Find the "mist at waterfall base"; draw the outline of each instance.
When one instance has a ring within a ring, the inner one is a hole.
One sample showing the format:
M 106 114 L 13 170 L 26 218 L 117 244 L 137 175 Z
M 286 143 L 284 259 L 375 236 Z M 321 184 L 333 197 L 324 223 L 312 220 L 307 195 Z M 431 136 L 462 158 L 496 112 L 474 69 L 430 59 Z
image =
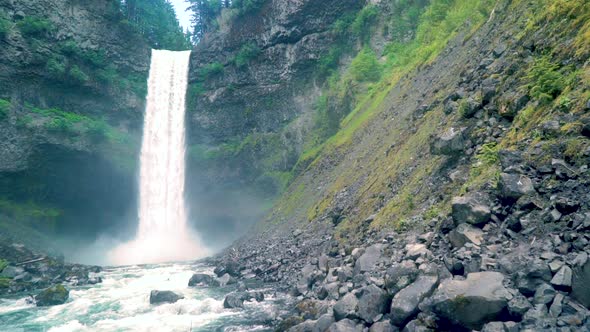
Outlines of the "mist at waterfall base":
M 190 260 L 205 256 L 209 252 L 201 245 L 197 234 L 191 230 L 187 222 L 187 212 L 184 195 L 186 165 L 185 122 L 185 101 L 188 78 L 190 51 L 177 52 L 153 50 L 149 78 L 143 137 L 140 160 L 139 193 L 139 225 L 135 239 L 116 248 L 108 254 L 109 264 L 120 265 L 155 263 Z

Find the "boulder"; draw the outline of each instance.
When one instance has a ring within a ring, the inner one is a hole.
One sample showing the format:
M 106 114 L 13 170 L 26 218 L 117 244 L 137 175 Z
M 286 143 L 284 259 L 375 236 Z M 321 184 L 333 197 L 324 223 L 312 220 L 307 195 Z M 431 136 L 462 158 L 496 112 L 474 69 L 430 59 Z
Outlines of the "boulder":
M 210 275 L 206 274 L 194 274 L 190 279 L 188 285 L 189 287 L 200 286 L 218 287 L 220 286 L 220 282 L 214 277 Z
M 373 270 L 382 257 L 382 245 L 377 244 L 369 247 L 364 252 L 356 261 L 354 269 L 354 274 L 356 274 Z
M 166 291 L 152 290 L 150 293 L 150 299 L 149 297 L 150 304 L 170 303 L 174 303 L 178 301 L 179 300 L 184 298 L 184 296 L 171 291 Z
M 237 280 L 229 274 L 227 273 L 225 273 L 225 274 L 218 278 L 217 280 L 222 287 L 228 285 L 236 284 L 237 282 Z
M 436 155 L 448 155 L 453 156 L 462 153 L 466 148 L 467 139 L 464 134 L 464 128 L 458 129 L 454 128 L 450 128 L 443 133 L 436 137 L 431 144 L 431 152 Z
M 375 318 L 387 312 L 387 307 L 389 298 L 387 292 L 378 287 L 374 285 L 369 285 L 369 286 L 362 288 L 359 293 L 358 300 L 358 317 L 368 323 L 373 323 Z
M 14 278 L 19 275 L 20 275 L 26 271 L 21 267 L 18 267 L 9 265 L 4 268 L 0 274 L 0 277 L 9 278 Z
M 322 332 L 328 330 L 331 325 L 335 322 L 334 316 L 331 314 L 325 314 L 321 316 L 320 316 L 316 322 L 314 328 L 313 327 L 313 332 Z
M 477 228 L 465 223 L 464 223 L 457 226 L 454 230 L 449 233 L 449 240 L 454 247 L 459 248 L 465 245 L 465 243 L 472 243 L 479 246 L 482 242 L 483 238 L 483 232 L 481 229 Z
M 590 308 L 590 259 L 586 259 L 585 262 L 580 262 L 580 266 L 575 267 L 573 271 L 572 284 L 572 295 L 575 299 L 588 308 Z
M 413 282 L 416 278 L 418 274 L 418 269 L 413 261 L 406 260 L 400 263 L 396 263 L 386 271 L 385 282 L 385 287 L 389 292 L 391 294 L 396 294 L 400 290 L 404 288 Z
M 556 294 L 556 292 L 554 288 L 550 285 L 543 283 L 537 289 L 534 295 L 534 304 L 548 304 L 552 302 Z
M 359 301 L 356 295 L 352 293 L 349 293 L 344 296 L 335 304 L 333 308 L 334 314 L 335 319 L 338 321 L 346 318 L 350 318 L 354 319 L 358 318 L 357 310 L 358 310 Z
M 572 280 L 573 274 L 572 270 L 569 266 L 565 265 L 554 275 L 554 276 L 551 281 L 551 284 L 555 286 L 556 288 L 561 289 L 567 290 L 568 289 L 572 286 Z
M 468 223 L 474 225 L 479 225 L 487 223 L 491 216 L 491 212 L 489 206 L 478 201 L 478 199 L 472 196 L 467 196 L 465 197 L 454 197 L 452 201 L 452 216 L 455 224 Z
M 328 328 L 327 332 L 363 332 L 363 327 L 360 325 L 358 325 L 353 321 L 349 319 L 344 319 L 333 324 Z
M 35 296 L 35 302 L 37 306 L 50 306 L 59 305 L 64 303 L 68 300 L 69 296 L 69 291 L 62 285 L 56 285 L 56 286 L 48 288 L 44 290 Z
M 244 301 L 248 301 L 252 299 L 252 295 L 246 292 L 234 292 L 236 293 L 231 293 L 227 295 L 226 296 L 223 304 L 224 308 L 229 309 L 239 308 L 243 308 Z
M 391 323 L 389 320 L 385 320 L 387 321 L 382 321 L 375 323 L 370 327 L 369 332 L 394 332 L 399 331 L 399 329 L 393 325 Z
M 414 283 L 398 292 L 394 297 L 391 304 L 391 320 L 396 325 L 401 325 L 411 319 L 414 315 L 418 313 L 418 305 L 427 297 L 431 295 L 438 283 L 438 276 L 419 276 Z
M 421 257 L 425 257 L 431 254 L 430 250 L 428 250 L 425 244 L 414 243 L 410 243 L 405 246 L 406 251 L 406 255 L 405 258 L 409 260 L 415 260 Z
M 529 195 L 535 193 L 535 190 L 531 179 L 524 175 L 516 174 L 501 173 L 500 178 L 499 185 L 499 189 L 501 194 L 505 199 L 516 200 L 525 195 Z
M 497 272 L 481 272 L 477 273 L 470 273 L 465 280 L 446 280 L 441 283 L 433 295 L 431 304 L 433 312 L 447 319 L 453 323 L 461 325 L 473 329 L 481 329 L 483 325 L 496 319 L 507 307 L 508 303 L 512 297 L 511 293 L 503 286 L 504 274 Z

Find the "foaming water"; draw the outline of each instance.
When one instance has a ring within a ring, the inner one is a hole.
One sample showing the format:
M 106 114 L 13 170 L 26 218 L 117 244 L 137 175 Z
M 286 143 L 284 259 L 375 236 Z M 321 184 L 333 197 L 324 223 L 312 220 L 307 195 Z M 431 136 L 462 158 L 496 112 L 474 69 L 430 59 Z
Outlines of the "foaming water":
M 37 331 L 176 331 L 272 331 L 265 323 L 276 317 L 281 309 L 284 299 L 273 297 L 271 293 L 263 303 L 246 303 L 244 310 L 229 310 L 223 308 L 223 297 L 233 288 L 188 288 L 188 281 L 193 272 L 211 273 L 210 268 L 202 265 L 180 264 L 116 267 L 102 273 L 103 283 L 90 287 L 73 288 L 70 292 L 70 299 L 63 305 L 45 308 L 39 308 L 27 303 L 26 298 L 0 299 L 0 330 L 4 332 Z M 149 305 L 149 292 L 154 289 L 163 290 L 171 290 L 182 294 L 185 298 L 173 304 Z
M 187 214 L 184 197 L 185 175 L 185 107 L 190 55 L 190 51 L 177 52 L 158 50 L 153 50 L 148 85 L 148 91 L 140 165 L 140 188 L 139 227 L 136 239 L 115 249 L 109 256 L 111 263 L 117 265 L 164 262 L 195 259 L 206 256 L 207 252 L 193 232 L 187 227 Z

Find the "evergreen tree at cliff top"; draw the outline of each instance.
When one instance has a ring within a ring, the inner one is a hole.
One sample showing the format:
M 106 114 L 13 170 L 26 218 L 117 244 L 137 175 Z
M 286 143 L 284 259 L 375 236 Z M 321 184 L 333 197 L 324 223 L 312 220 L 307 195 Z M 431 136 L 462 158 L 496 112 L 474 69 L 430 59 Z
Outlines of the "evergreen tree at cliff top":
M 179 50 L 186 50 L 191 48 L 190 40 L 189 36 L 184 33 L 177 19 L 173 5 L 167 0 L 122 0 L 121 4 L 121 8 L 124 15 L 129 24 L 147 39 L 151 46 L 158 49 Z

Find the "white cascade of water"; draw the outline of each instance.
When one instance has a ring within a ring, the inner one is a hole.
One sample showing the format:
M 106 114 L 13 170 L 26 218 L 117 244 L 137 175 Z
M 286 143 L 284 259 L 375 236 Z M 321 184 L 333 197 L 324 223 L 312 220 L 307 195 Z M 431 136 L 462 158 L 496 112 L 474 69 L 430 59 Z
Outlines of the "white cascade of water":
M 110 256 L 112 264 L 127 264 L 154 263 L 195 259 L 203 256 L 207 253 L 187 225 L 187 214 L 184 197 L 185 175 L 185 102 L 188 78 L 190 51 L 177 52 L 161 50 L 153 50 L 148 85 L 148 91 L 140 165 L 139 227 L 136 239 L 115 249 Z

